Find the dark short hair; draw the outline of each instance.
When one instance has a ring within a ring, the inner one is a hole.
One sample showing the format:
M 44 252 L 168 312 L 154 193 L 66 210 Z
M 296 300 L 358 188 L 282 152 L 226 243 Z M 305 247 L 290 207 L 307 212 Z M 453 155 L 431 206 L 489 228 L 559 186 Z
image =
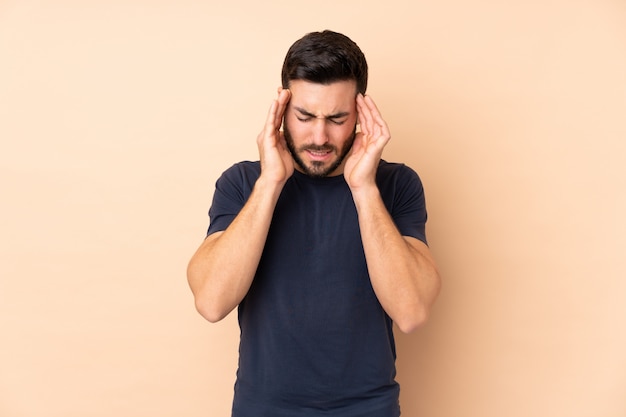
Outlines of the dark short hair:
M 355 80 L 357 87 L 357 91 L 364 95 L 367 87 L 368 69 L 365 57 L 358 45 L 345 35 L 328 30 L 320 32 L 312 32 L 307 34 L 292 45 L 287 53 L 283 64 L 281 77 L 283 88 L 289 88 L 291 80 L 303 80 L 326 85 L 338 81 Z

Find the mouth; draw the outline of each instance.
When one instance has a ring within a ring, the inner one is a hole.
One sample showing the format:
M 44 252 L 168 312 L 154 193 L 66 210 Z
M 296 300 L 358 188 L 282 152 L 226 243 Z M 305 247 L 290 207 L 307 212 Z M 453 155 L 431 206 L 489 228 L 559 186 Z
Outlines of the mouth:
M 309 148 L 304 150 L 305 152 L 311 160 L 316 161 L 324 161 L 330 158 L 333 152 L 333 150 L 329 148 L 316 149 L 312 148 Z

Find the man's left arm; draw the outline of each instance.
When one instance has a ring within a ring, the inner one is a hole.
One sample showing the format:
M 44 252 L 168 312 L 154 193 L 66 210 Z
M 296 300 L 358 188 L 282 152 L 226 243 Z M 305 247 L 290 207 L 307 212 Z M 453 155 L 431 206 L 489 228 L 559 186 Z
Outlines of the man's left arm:
M 402 332 L 409 333 L 427 320 L 431 308 L 438 294 L 440 286 L 440 278 L 432 255 L 427 245 L 414 237 L 402 236 L 401 235 L 383 202 L 377 187 L 354 195 L 359 218 L 360 230 L 370 278 L 374 291 L 382 306 Z
M 391 137 L 387 126 L 371 97 L 358 95 L 357 106 L 361 131 L 357 135 L 350 155 L 346 161 L 344 176 L 350 188 L 357 209 L 362 240 L 369 274 L 374 291 L 382 306 L 402 332 L 409 333 L 427 320 L 431 308 L 439 292 L 440 278 L 432 255 L 427 245 L 415 238 L 401 235 L 383 201 L 376 182 L 376 171 L 384 148 Z

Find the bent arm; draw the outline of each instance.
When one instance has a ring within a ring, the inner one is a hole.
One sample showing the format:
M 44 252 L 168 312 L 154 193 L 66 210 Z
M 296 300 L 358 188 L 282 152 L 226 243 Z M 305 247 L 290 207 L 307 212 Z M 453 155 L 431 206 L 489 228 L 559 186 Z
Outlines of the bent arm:
M 267 183 L 261 177 L 255 184 L 251 194 L 243 208 L 225 231 L 214 233 L 207 237 L 190 260 L 187 270 L 187 278 L 194 297 L 196 307 L 200 314 L 210 322 L 217 322 L 230 313 L 241 301 L 247 293 L 253 280 L 266 240 L 272 216 L 281 188 Z
M 272 102 L 263 131 L 258 135 L 257 140 L 261 162 L 261 174 L 257 180 L 248 199 L 230 225 L 222 232 L 217 232 L 207 237 L 189 262 L 187 273 L 188 281 L 194 296 L 196 307 L 200 314 L 211 322 L 219 321 L 232 311 L 242 300 L 250 288 L 260 260 L 266 240 L 274 210 L 284 184 L 293 172 L 293 163 L 285 142 L 284 135 L 278 130 L 281 124 L 284 111 L 290 96 L 289 90 L 278 89 L 278 99 Z
M 362 239 L 372 286 L 379 301 L 386 312 L 403 332 L 409 333 L 425 322 L 440 289 L 440 278 L 433 258 L 427 245 L 415 238 L 402 236 L 398 230 L 384 204 L 377 187 L 371 187 L 354 194 L 354 200 L 357 208 Z

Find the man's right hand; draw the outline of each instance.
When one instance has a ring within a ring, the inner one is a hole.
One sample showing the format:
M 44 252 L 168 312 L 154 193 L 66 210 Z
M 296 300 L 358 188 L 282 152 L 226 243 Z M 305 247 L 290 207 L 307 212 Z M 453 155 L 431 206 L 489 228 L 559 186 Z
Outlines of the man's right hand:
M 278 93 L 278 98 L 272 102 L 263 131 L 257 136 L 257 143 L 259 151 L 261 164 L 261 176 L 271 183 L 283 185 L 293 173 L 294 169 L 294 163 L 291 154 L 288 149 L 285 139 L 284 134 L 280 129 L 282 122 L 284 113 L 292 93 L 287 89 L 279 88 Z

